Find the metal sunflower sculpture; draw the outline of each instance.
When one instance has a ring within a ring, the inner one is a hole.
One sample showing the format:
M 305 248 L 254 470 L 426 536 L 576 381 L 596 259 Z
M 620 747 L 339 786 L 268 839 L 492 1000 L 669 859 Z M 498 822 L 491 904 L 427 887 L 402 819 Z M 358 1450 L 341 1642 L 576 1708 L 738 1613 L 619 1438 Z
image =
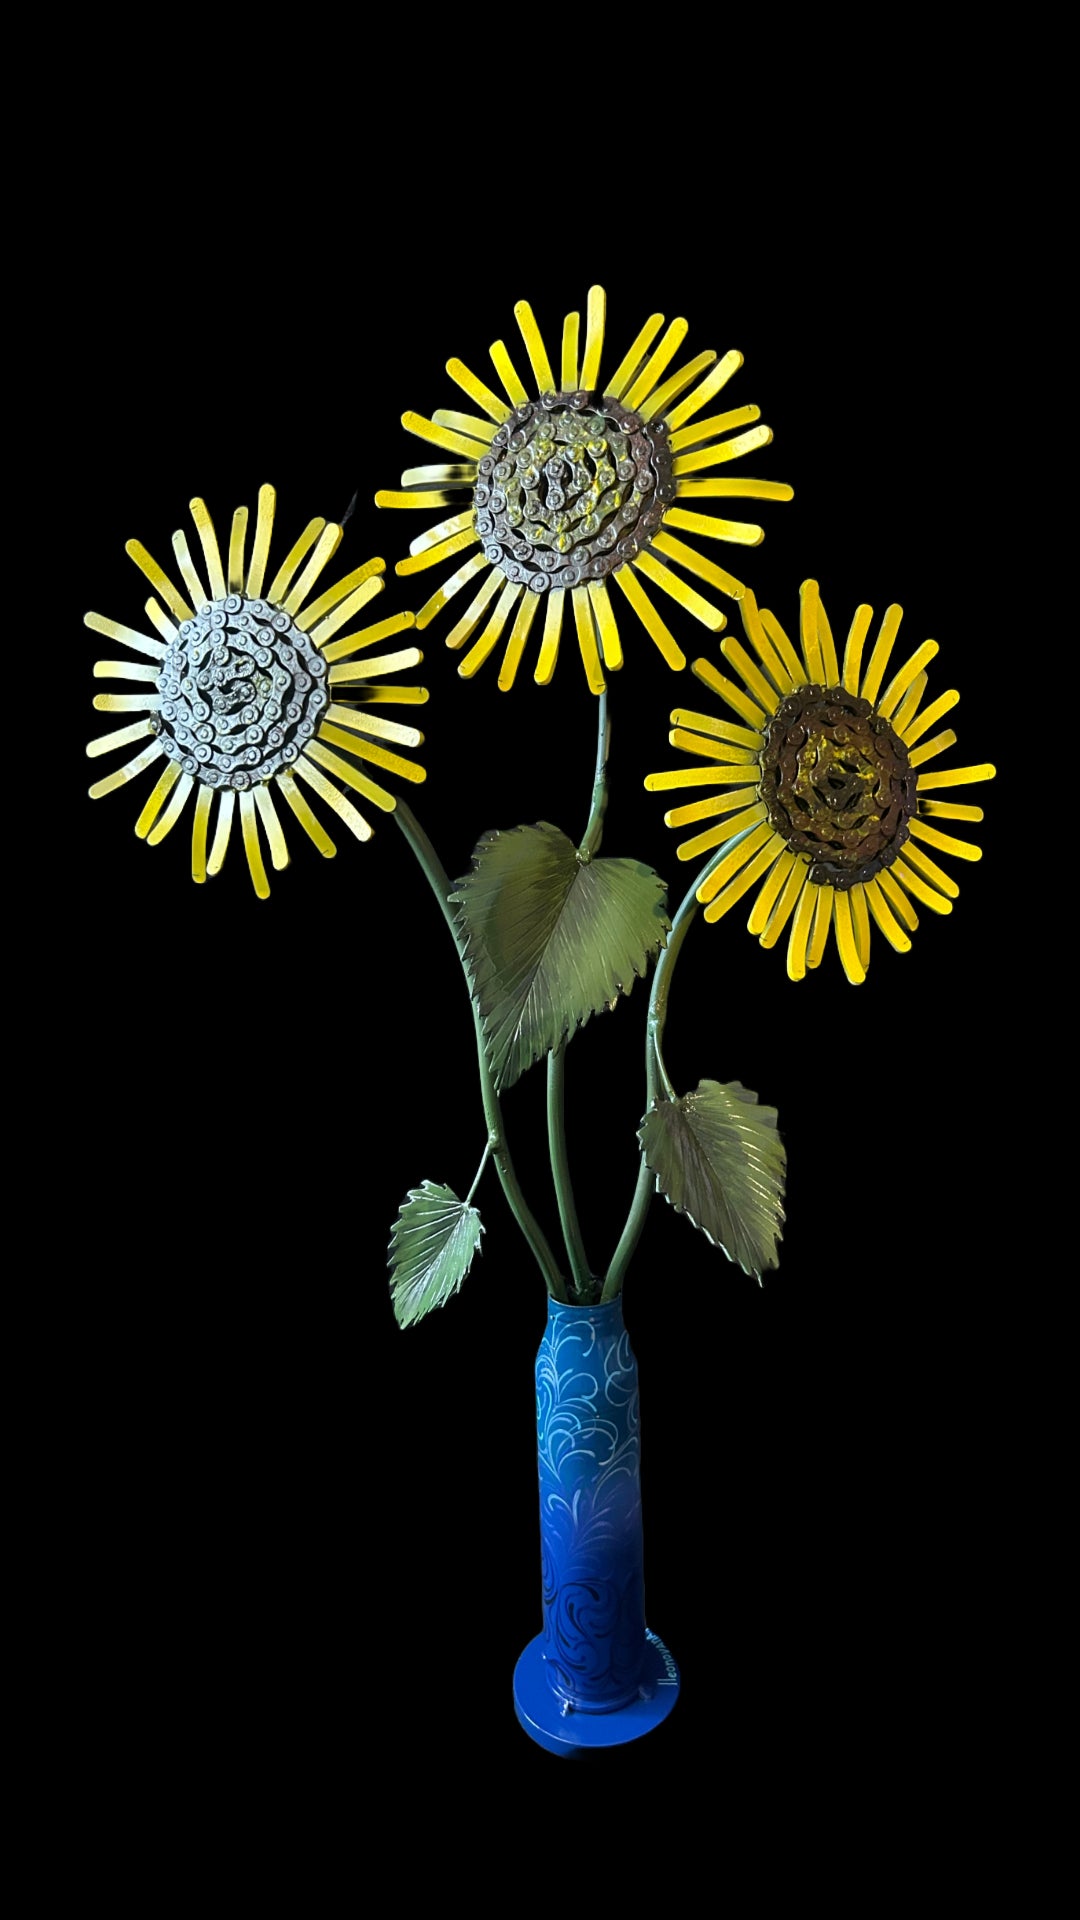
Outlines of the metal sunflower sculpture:
M 882 688 L 902 617 L 899 605 L 887 608 L 865 668 L 862 657 L 874 614 L 867 604 L 857 607 L 840 661 L 815 581 L 801 588 L 801 654 L 772 614 L 746 592 L 740 604 L 743 626 L 757 661 L 731 636 L 720 648 L 745 685 L 728 680 L 706 659 L 695 660 L 692 671 L 738 715 L 738 722 L 678 708 L 672 715 L 671 743 L 706 764 L 648 775 L 645 784 L 651 791 L 710 786 L 709 796 L 673 808 L 664 818 L 675 829 L 719 817 L 719 822 L 679 844 L 679 858 L 687 861 L 716 848 L 719 854 L 695 892 L 709 922 L 720 919 L 760 880 L 747 928 L 771 948 L 790 924 L 786 971 L 796 981 L 823 959 L 831 928 L 847 978 L 859 985 L 869 964 L 871 918 L 895 949 L 906 952 L 918 922 L 914 902 L 945 916 L 960 891 L 929 850 L 973 862 L 981 857 L 979 846 L 939 830 L 932 819 L 981 822 L 981 808 L 936 797 L 940 791 L 994 778 L 992 764 L 924 771 L 928 763 L 957 742 L 953 730 L 931 731 L 960 698 L 953 689 L 924 705 L 928 664 L 940 649 L 927 639 Z
M 311 519 L 266 586 L 276 491 L 261 487 L 250 558 L 245 560 L 248 508 L 235 509 L 225 562 L 204 501 L 190 502 L 207 576 L 203 584 L 183 530 L 172 537 L 185 596 L 137 539 L 125 548 L 156 590 L 144 608 L 157 638 L 91 612 L 85 624 L 151 660 L 150 666 L 126 660 L 97 662 L 95 677 L 147 683 L 139 693 L 99 694 L 93 701 L 98 711 L 144 716 L 89 742 L 92 758 L 149 739 L 134 757 L 89 788 L 95 799 L 125 785 L 164 758 L 166 764 L 137 818 L 135 833 L 155 846 L 173 829 L 194 794 L 191 869 L 197 883 L 218 872 L 226 856 L 237 802 L 249 872 L 258 897 L 269 895 L 260 826 L 275 870 L 289 864 L 288 847 L 273 795 L 275 789 L 324 857 L 333 857 L 336 847 L 296 783 L 299 777 L 361 841 L 371 838 L 372 827 L 342 789 L 350 788 L 381 811 L 393 812 L 397 800 L 356 762 L 420 783 L 425 770 L 391 748 L 421 746 L 424 735 L 371 710 L 386 704 L 422 704 L 427 690 L 383 680 L 420 664 L 424 655 L 414 645 L 371 656 L 368 649 L 415 625 L 410 611 L 358 628 L 352 622 L 384 587 L 385 560 L 373 557 L 315 597 L 316 583 L 342 537 L 341 525 Z M 215 795 L 218 801 L 212 841 L 208 844 Z
M 447 361 L 447 373 L 485 416 L 439 408 L 430 419 L 411 411 L 401 417 L 406 429 L 458 460 L 406 469 L 399 491 L 379 491 L 374 498 L 382 508 L 457 509 L 411 542 L 411 557 L 398 563 L 399 574 L 418 573 L 479 547 L 448 576 L 416 616 L 421 630 L 466 586 L 481 582 L 446 640 L 455 650 L 474 640 L 457 671 L 470 678 L 497 647 L 512 617 L 497 684 L 512 687 L 542 604 L 544 617 L 534 678 L 548 685 L 558 660 L 568 594 L 589 689 L 597 695 L 624 660 L 615 601 L 628 604 L 673 670 L 685 667 L 686 657 L 646 587 L 646 581 L 715 632 L 727 624 L 722 611 L 682 578 L 676 566 L 729 597 L 741 597 L 743 585 L 677 533 L 741 545 L 756 545 L 764 536 L 759 525 L 686 509 L 700 499 L 790 500 L 792 487 L 768 479 L 696 477 L 770 443 L 773 434 L 753 404 L 697 418 L 743 364 L 741 353 L 703 351 L 667 375 L 687 333 L 687 320 L 651 314 L 616 367 L 602 377 L 606 299 L 601 286 L 588 294 L 585 337 L 579 356 L 580 314 L 565 316 L 557 378 L 530 304 L 521 300 L 514 308 L 536 387 L 532 398 L 501 339 L 489 349 L 505 400 L 457 359 Z

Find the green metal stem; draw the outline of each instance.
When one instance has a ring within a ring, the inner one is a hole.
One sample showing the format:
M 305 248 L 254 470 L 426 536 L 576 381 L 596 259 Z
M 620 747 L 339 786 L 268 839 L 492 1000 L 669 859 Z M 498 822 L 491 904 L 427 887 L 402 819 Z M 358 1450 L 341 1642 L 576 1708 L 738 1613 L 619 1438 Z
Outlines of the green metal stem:
M 568 1300 L 566 1285 L 550 1245 L 525 1200 L 507 1147 L 500 1105 L 487 1060 L 479 1009 L 470 993 L 481 1091 L 489 1138 L 489 1145 L 508 1205 L 539 1266 L 549 1294 L 565 1304 Z M 452 886 L 435 849 L 405 801 L 399 798 L 393 815 L 440 905 L 464 971 L 464 948 L 449 901 Z
M 646 1113 L 652 1109 L 661 1090 L 665 1099 L 677 1098 L 663 1061 L 662 1042 L 672 978 L 681 947 L 698 910 L 697 891 L 718 859 L 729 850 L 725 845 L 709 860 L 693 881 L 675 914 L 668 940 L 657 961 L 650 992 L 646 1037 Z M 620 1293 L 626 1271 L 639 1244 L 656 1184 L 642 1152 L 634 1195 L 625 1226 L 606 1276 L 601 1298 L 606 1303 Z
M 597 753 L 590 813 L 583 839 L 578 850 L 580 857 L 588 861 L 599 851 L 607 802 L 607 765 L 610 747 L 610 721 L 608 713 L 608 696 L 606 688 L 598 697 Z

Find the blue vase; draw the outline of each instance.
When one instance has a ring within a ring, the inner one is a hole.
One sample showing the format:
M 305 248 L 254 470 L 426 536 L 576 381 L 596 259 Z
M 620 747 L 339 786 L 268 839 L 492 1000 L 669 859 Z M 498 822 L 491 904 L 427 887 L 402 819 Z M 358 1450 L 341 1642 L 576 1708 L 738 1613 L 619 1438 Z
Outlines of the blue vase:
M 515 1670 L 514 1695 L 518 1719 L 531 1737 L 550 1750 L 568 1755 L 584 1748 L 621 1744 L 648 1731 L 669 1713 L 679 1690 L 678 1672 L 671 1655 L 645 1624 L 637 1366 L 623 1322 L 621 1297 L 601 1306 L 575 1307 L 551 1300 L 536 1365 L 543 1630 L 524 1650 Z

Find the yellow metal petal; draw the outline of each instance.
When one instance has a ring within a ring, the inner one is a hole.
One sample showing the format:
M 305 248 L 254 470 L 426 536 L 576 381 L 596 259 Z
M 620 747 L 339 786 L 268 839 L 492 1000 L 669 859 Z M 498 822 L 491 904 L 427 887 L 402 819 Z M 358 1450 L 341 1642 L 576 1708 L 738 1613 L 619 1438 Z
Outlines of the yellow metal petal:
M 927 674 L 918 673 L 907 690 L 897 711 L 892 720 L 893 728 L 901 738 L 905 738 L 908 729 L 914 720 L 927 685 Z
M 161 700 L 160 695 L 126 694 L 103 694 L 94 696 L 92 704 L 95 710 L 107 712 L 155 712 L 160 708 Z
M 917 767 L 956 744 L 957 736 L 953 730 L 946 729 L 909 753 L 911 767 Z
M 235 795 L 231 789 L 221 791 L 215 833 L 206 869 L 208 876 L 213 877 L 221 870 L 228 847 L 235 806 Z
M 734 636 L 728 636 L 721 643 L 721 650 L 725 657 L 742 676 L 750 692 L 769 715 L 774 713 L 779 704 L 779 695 L 762 674 L 745 650 Z
M 704 917 L 707 922 L 714 923 L 726 914 L 760 877 L 773 867 L 784 848 L 782 837 L 774 833 L 762 846 L 751 860 L 723 889 L 706 908 Z
M 401 487 L 407 491 L 414 488 L 420 490 L 432 487 L 471 487 L 477 476 L 477 460 L 467 462 L 427 464 L 405 470 L 401 477 Z
M 664 315 L 655 312 L 645 323 L 609 382 L 605 383 L 604 392 L 617 400 L 621 398 L 643 362 L 653 342 L 664 323 Z
M 290 857 L 284 833 L 274 806 L 269 786 L 263 782 L 253 789 L 255 802 L 270 851 L 272 864 L 275 870 L 283 870 L 289 863 Z
M 795 679 L 780 655 L 766 635 L 753 594 L 748 589 L 738 604 L 744 631 L 758 655 L 762 666 L 782 698 L 793 691 Z
M 672 828 L 680 828 L 704 819 L 716 818 L 725 814 L 735 812 L 754 803 L 757 796 L 757 788 L 752 786 L 743 786 L 732 792 L 715 795 L 665 811 L 664 824 Z
M 911 834 L 941 851 L 971 862 L 976 862 L 982 859 L 982 850 L 974 844 L 943 833 L 916 816 L 909 822 Z
M 326 648 L 328 641 L 359 612 L 385 589 L 385 580 L 381 573 L 370 575 L 309 630 L 309 637 L 313 644 L 321 650 Z
M 705 785 L 714 787 L 719 784 L 716 765 L 710 764 L 699 767 L 687 766 L 678 769 L 650 774 L 645 777 L 644 785 L 647 791 L 663 791 Z
M 372 829 L 353 803 L 302 753 L 295 765 L 295 772 L 303 778 L 337 814 L 361 842 L 372 839 Z
M 824 661 L 818 631 L 819 590 L 817 581 L 807 580 L 800 585 L 800 636 L 808 678 L 811 684 L 825 684 Z
M 89 757 L 97 757 L 106 752 L 116 750 L 137 740 L 152 735 L 154 729 L 152 721 L 142 720 L 113 730 L 88 742 L 85 751 Z
M 158 564 L 139 541 L 133 539 L 126 542 L 125 550 L 155 588 L 179 621 L 191 618 L 193 610 L 182 597 Z
M 252 791 L 246 790 L 239 794 L 239 807 L 243 839 L 250 875 L 257 898 L 264 899 L 269 897 L 270 889 L 265 870 L 258 833 L 256 807 Z
M 138 838 L 145 839 L 161 808 L 180 776 L 180 768 L 174 763 L 170 761 L 160 776 L 149 796 L 136 822 L 135 831 Z
M 858 695 L 862 654 L 865 641 L 873 616 L 873 608 L 866 604 L 860 604 L 855 611 L 845 646 L 842 674 L 842 686 L 853 695 Z
M 817 610 L 817 635 L 824 666 L 825 684 L 827 688 L 837 688 L 840 683 L 840 674 L 832 631 L 819 595 Z
M 457 592 L 489 565 L 486 554 L 481 551 L 471 556 L 467 562 L 453 573 L 422 607 L 415 617 L 418 630 L 423 630 Z
M 412 629 L 415 624 L 415 616 L 409 612 L 403 612 L 336 639 L 324 648 L 324 657 L 329 662 L 335 662 L 367 648 L 398 632 Z
M 365 683 L 358 691 L 356 697 L 366 706 L 370 704 L 407 704 L 414 705 L 427 703 L 430 697 L 427 689 L 422 687 L 386 685 L 374 685 Z
M 819 966 L 826 950 L 833 912 L 834 889 L 829 886 L 820 886 L 815 889 L 814 919 L 806 955 L 807 968 L 813 969 Z
M 641 407 L 642 419 L 650 420 L 664 414 L 670 405 L 692 382 L 697 376 L 716 361 L 717 357 L 715 350 L 705 350 L 686 363 L 658 387 Z
M 428 510 L 460 504 L 454 493 L 443 490 L 408 489 L 400 491 L 381 489 L 374 496 L 374 503 L 379 508 Z
M 982 763 L 974 766 L 936 771 L 918 776 L 917 787 L 919 792 L 959 785 L 975 783 L 990 780 L 996 776 L 996 767 L 990 763 Z
M 295 771 L 306 771 L 304 763 L 309 760 L 316 761 L 333 773 L 338 779 L 360 793 L 383 811 L 392 812 L 396 805 L 395 797 L 319 741 L 310 741 L 296 764 Z
M 667 566 L 661 563 L 650 550 L 646 549 L 634 557 L 632 565 L 714 633 L 726 626 L 726 615 L 686 583 Z
M 369 676 L 382 672 L 387 673 L 399 672 L 423 662 L 423 653 L 413 646 L 387 655 L 381 655 L 360 661 L 350 661 L 331 666 L 327 680 L 332 685 L 357 684 L 368 681 Z
M 952 912 L 951 901 L 930 886 L 902 858 L 898 858 L 889 871 L 890 877 L 894 877 L 906 890 L 934 911 L 944 915 Z
M 530 303 L 522 300 L 515 303 L 514 311 L 530 362 L 539 393 L 554 392 L 556 388 L 554 377 L 543 340 Z
M 93 672 L 95 678 L 109 678 L 147 682 L 157 685 L 161 670 L 156 666 L 124 661 L 99 661 L 94 663 Z
M 863 884 L 857 884 L 849 890 L 856 948 L 859 960 L 864 970 L 868 968 L 870 956 L 870 936 L 869 913 Z
M 808 684 L 805 666 L 793 644 L 775 616 L 768 608 L 758 609 L 756 601 L 750 590 L 746 589 L 739 607 L 745 629 L 760 624 L 761 634 L 766 636 L 786 669 L 793 686 L 804 686 Z
M 623 397 L 623 405 L 630 411 L 639 408 L 652 391 L 682 343 L 688 330 L 688 322 L 683 318 L 676 318 L 668 326 L 660 341 Z
M 469 507 L 444 519 L 413 538 L 410 543 L 410 553 L 414 555 L 425 552 L 440 545 L 443 541 L 472 526 L 473 520 L 473 509 Z
M 513 686 L 530 629 L 540 604 L 540 596 L 530 591 L 525 593 L 519 606 L 507 644 L 500 670 L 497 684 L 502 691 L 508 691 Z
M 677 846 L 677 857 L 683 861 L 688 861 L 716 846 L 723 845 L 737 835 L 743 836 L 712 870 L 697 891 L 697 898 L 703 902 L 714 897 L 732 876 L 749 860 L 768 837 L 771 830 L 764 819 L 765 807 L 760 804 L 748 808 L 717 826 Z
M 91 799 L 100 798 L 133 780 L 162 755 L 163 749 L 156 740 L 151 745 L 144 749 L 130 761 L 95 783 L 88 789 Z
M 852 906 L 848 891 L 836 889 L 833 901 L 833 916 L 835 924 L 836 942 L 842 965 L 850 984 L 860 984 L 865 981 L 866 967 L 859 954 L 853 919 Z
M 401 415 L 401 423 L 408 431 L 424 441 L 477 462 L 486 455 L 488 449 L 484 443 L 447 428 L 436 425 L 433 421 L 410 410 Z
M 742 426 L 752 424 L 760 419 L 760 409 L 753 405 L 746 405 L 696 422 L 672 433 L 670 437 L 671 451 L 676 453 L 716 436 Z
M 325 831 L 296 785 L 291 773 L 286 769 L 276 775 L 277 784 L 291 810 L 323 857 L 330 858 L 336 855 L 336 845 Z
M 807 946 L 812 924 L 816 916 L 815 911 L 818 888 L 807 879 L 801 890 L 789 937 L 787 956 L 787 971 L 790 978 L 796 981 L 805 977 L 807 961 Z M 765 936 L 761 944 L 774 944 Z
M 595 285 L 589 289 L 587 300 L 587 325 L 580 379 L 581 390 L 592 391 L 599 386 L 599 370 L 605 335 L 606 295 L 603 287 Z
M 535 681 L 541 685 L 549 684 L 553 675 L 558 655 L 564 608 L 564 588 L 548 591 L 544 630 L 539 658 L 534 674 Z
M 522 583 L 506 582 L 483 631 L 463 660 L 459 663 L 458 674 L 467 679 L 472 677 L 494 649 L 500 639 L 510 612 L 523 591 Z
M 603 579 L 588 582 L 588 590 L 592 604 L 594 617 L 600 636 L 604 665 L 613 671 L 621 669 L 623 662 L 623 653 L 613 608 Z
M 274 487 L 268 484 L 260 487 L 259 493 L 255 533 L 246 589 L 247 595 L 252 598 L 260 598 L 266 571 L 275 512 L 276 494 Z M 208 871 L 213 872 L 218 870 L 212 866 L 213 853 Z M 228 825 L 226 825 L 225 846 L 228 839 Z
M 671 712 L 670 719 L 673 726 L 688 728 L 734 744 L 760 750 L 764 744 L 764 736 L 755 731 L 710 715 L 680 708 Z
M 183 581 L 191 597 L 194 609 L 198 611 L 209 604 L 212 596 L 208 594 L 196 571 L 185 533 L 181 529 L 172 534 L 172 543 L 175 555 Z
M 796 864 L 795 857 L 791 851 L 784 849 L 777 856 L 758 894 L 747 923 L 748 932 L 758 937 L 764 932 L 776 903 Z
M 528 401 L 529 396 L 518 375 L 510 358 L 504 342 L 500 340 L 493 343 L 489 350 L 490 356 L 507 394 L 514 407 L 519 406 Z
M 910 950 L 911 942 L 893 914 L 878 884 L 877 878 L 871 878 L 862 889 L 865 901 L 880 930 L 897 952 L 906 952 Z
M 959 894 L 959 888 L 949 875 L 934 861 L 914 839 L 909 839 L 905 845 L 905 858 L 926 880 L 949 898 L 954 900 Z
M 454 381 L 497 425 L 501 425 L 509 416 L 511 409 L 457 358 L 452 358 L 446 362 L 446 371 Z
M 760 945 L 765 949 L 770 949 L 776 945 L 787 924 L 804 889 L 808 867 L 805 857 L 796 857 L 786 877 L 780 897 L 770 913 L 766 927 L 760 935 Z
M 228 561 L 228 590 L 230 594 L 242 594 L 244 590 L 244 557 L 249 511 L 246 505 L 235 508 L 231 525 Z M 205 863 L 198 879 L 205 880 Z M 205 840 L 205 820 L 203 830 Z
M 902 729 L 897 720 L 894 725 L 910 749 L 941 718 L 958 704 L 960 696 L 958 690 L 950 689 L 943 693 Z
M 129 646 L 143 655 L 155 660 L 163 660 L 166 650 L 165 645 L 126 626 L 93 612 L 84 614 L 84 624 L 89 628 Z M 175 631 L 170 622 L 169 631 L 170 638 Z
M 724 763 L 740 765 L 744 769 L 757 763 L 757 752 L 714 737 L 703 737 L 677 726 L 669 735 L 670 744 L 701 757 Z
M 759 731 L 766 723 L 767 713 L 747 696 L 739 687 L 724 676 L 707 660 L 701 658 L 692 662 L 692 671 L 700 680 L 723 698 L 732 709 L 740 714 L 751 728 Z
M 470 636 L 477 625 L 488 603 L 497 591 L 507 583 L 500 569 L 493 568 L 470 603 L 465 612 L 447 637 L 446 644 L 451 649 L 460 648 Z
M 728 350 L 706 377 L 668 416 L 668 425 L 673 432 L 679 429 L 719 392 L 736 371 L 743 365 L 743 355 L 736 350 Z
M 579 646 L 588 684 L 591 692 L 597 695 L 606 689 L 598 649 L 590 598 L 586 587 L 579 586 L 572 589 L 572 598 Z
M 867 883 L 868 902 L 874 911 L 874 887 L 880 888 L 882 895 L 895 910 L 900 920 L 913 932 L 918 926 L 918 918 L 907 897 L 889 869 L 882 869 L 874 879 Z
M 729 597 L 740 599 L 745 590 L 741 582 L 694 549 L 665 531 L 660 531 L 653 537 L 652 547 L 674 559 L 688 571 L 705 580 Z M 723 618 L 720 625 L 727 624 Z
M 761 527 L 750 523 L 737 522 L 710 515 L 669 508 L 664 517 L 664 527 L 673 527 L 706 537 L 738 544 L 753 546 L 761 543 L 765 534 Z
M 489 448 L 497 429 L 493 423 L 473 415 L 464 413 L 454 409 L 437 409 L 432 416 L 434 424 L 454 430 L 483 443 Z
M 201 884 L 205 882 L 207 869 L 206 860 L 206 849 L 209 817 L 213 799 L 213 789 L 200 783 L 197 794 L 192 833 L 192 877 L 195 882 Z
M 877 702 L 877 710 L 884 718 L 891 718 L 914 679 L 939 652 L 938 643 L 932 639 L 924 642 L 893 677 L 884 693 Z
M 631 567 L 627 564 L 610 576 L 630 602 L 647 631 L 656 644 L 668 665 L 674 670 L 682 670 L 686 664 L 686 658 Z
M 354 732 L 323 722 L 319 728 L 319 738 L 330 745 L 339 747 L 366 761 L 417 784 L 426 781 L 426 771 L 416 763 L 364 739 Z
M 418 729 L 395 723 L 368 712 L 363 708 L 331 702 L 326 711 L 326 719 L 332 723 L 394 742 L 396 744 L 415 748 L 424 744 L 424 735 Z
M 297 571 L 311 547 L 315 544 L 326 525 L 325 518 L 317 517 L 310 521 L 289 552 L 266 593 L 262 596 L 272 604 L 280 605 Z
M 772 428 L 760 424 L 728 440 L 719 441 L 698 451 L 675 456 L 672 470 L 676 478 L 736 459 L 758 448 L 770 444 L 773 438 Z
M 716 477 L 704 480 L 681 479 L 676 482 L 676 496 L 682 498 L 745 498 L 790 501 L 794 496 L 794 490 L 789 484 L 738 476 L 734 477 Z
M 902 618 L 902 607 L 893 603 L 886 610 L 860 690 L 861 697 L 875 703 Z
M 335 523 L 326 523 L 310 558 L 283 601 L 283 610 L 295 616 L 305 604 L 309 593 L 340 542 L 343 534 L 343 527 Z
M 578 389 L 578 356 L 580 317 L 578 311 L 566 315 L 564 321 L 561 351 L 561 387 L 564 392 L 572 392 Z
M 190 500 L 189 505 L 202 547 L 212 599 L 224 598 L 227 590 L 219 546 L 212 519 L 204 501 L 200 497 Z
M 414 553 L 396 563 L 395 571 L 402 576 L 414 574 L 432 567 L 478 543 L 479 537 L 472 523 L 471 510 L 468 516 L 470 524 L 450 537 L 427 550 Z
M 936 816 L 975 823 L 981 822 L 984 818 L 984 811 L 981 807 L 956 803 L 949 803 L 920 799 L 919 807 L 920 815 Z
M 168 806 L 160 815 L 147 835 L 148 844 L 152 846 L 159 844 L 171 830 L 178 820 L 194 784 L 192 777 L 185 773 L 181 777 L 169 802 Z

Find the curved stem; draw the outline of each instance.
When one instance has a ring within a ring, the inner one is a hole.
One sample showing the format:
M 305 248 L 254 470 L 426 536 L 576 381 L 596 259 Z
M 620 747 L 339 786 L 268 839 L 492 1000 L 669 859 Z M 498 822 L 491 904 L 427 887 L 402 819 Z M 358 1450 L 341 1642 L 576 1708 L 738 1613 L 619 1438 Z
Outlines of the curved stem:
M 606 775 L 610 744 L 610 722 L 608 714 L 608 696 L 606 688 L 598 697 L 597 753 L 590 812 L 584 836 L 578 851 L 581 858 L 588 861 L 599 851 L 607 802 Z
M 575 1202 L 569 1165 L 565 1123 L 565 1042 L 548 1055 L 547 1096 L 548 1139 L 552 1172 L 563 1235 L 571 1268 L 575 1292 L 584 1300 L 589 1297 L 591 1276 Z
M 563 1303 L 567 1301 L 566 1286 L 549 1243 L 523 1197 L 505 1138 L 501 1110 L 488 1063 L 479 1010 L 474 998 L 470 995 L 474 1024 L 481 1092 L 491 1151 L 508 1204 L 542 1272 L 548 1293 Z M 464 949 L 449 901 L 452 886 L 433 846 L 407 804 L 399 798 L 393 816 L 406 839 L 438 901 L 464 969 Z
M 646 1112 L 651 1111 L 662 1088 L 664 1098 L 675 1100 L 675 1092 L 663 1061 L 662 1042 L 672 978 L 681 947 L 698 910 L 697 891 L 719 858 L 728 851 L 726 845 L 713 855 L 693 881 L 676 912 L 668 939 L 655 967 L 649 1000 L 646 1040 Z M 627 1269 L 639 1243 L 655 1188 L 655 1179 L 642 1153 L 634 1195 L 624 1229 L 607 1273 L 601 1297 L 606 1303 L 620 1292 Z

